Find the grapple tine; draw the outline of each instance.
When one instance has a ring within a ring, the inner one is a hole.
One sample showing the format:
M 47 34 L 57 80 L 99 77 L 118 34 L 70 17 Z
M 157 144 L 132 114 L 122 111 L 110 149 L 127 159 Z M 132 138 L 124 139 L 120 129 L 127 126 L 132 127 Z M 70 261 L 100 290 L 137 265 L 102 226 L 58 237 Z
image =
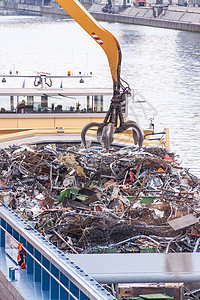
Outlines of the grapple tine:
M 81 138 L 84 146 L 86 147 L 86 137 L 85 139 L 86 135 L 86 132 L 92 127 L 97 127 L 99 128 L 100 123 L 96 122 L 90 122 L 92 123 L 87 123 L 89 124 L 85 125 L 81 132 Z
M 140 133 L 137 129 L 132 127 L 133 137 L 135 145 L 139 144 L 137 145 L 139 145 Z M 125 130 L 129 128 L 128 125 L 133 123 L 138 124 L 134 121 L 129 121 L 131 120 L 127 121 L 123 124 L 128 127 L 125 129 Z
M 102 146 L 102 133 L 104 125 L 105 124 L 101 123 L 100 124 L 97 130 L 97 139 Z
M 140 148 L 141 147 L 142 147 L 143 142 L 144 138 L 144 134 L 143 131 L 137 123 L 133 121 L 129 120 L 130 121 L 126 121 L 120 128 L 119 126 L 119 132 L 121 133 L 128 129 L 128 128 L 132 128 L 133 130 L 133 136 L 135 144 L 138 144 Z
M 121 133 L 128 129 L 128 128 L 132 128 L 133 134 L 134 143 L 140 147 L 142 147 L 144 136 L 143 131 L 137 123 L 131 120 L 124 122 L 124 118 L 123 115 L 121 102 L 124 102 L 124 97 L 128 92 L 124 89 L 122 93 L 118 90 L 114 92 L 113 97 L 111 101 L 109 109 L 104 119 L 103 123 L 92 122 L 86 125 L 83 129 L 81 133 L 81 138 L 85 147 L 86 147 L 86 138 L 85 140 L 86 132 L 92 127 L 98 127 L 97 132 L 97 139 L 101 144 L 103 148 L 109 149 L 113 141 L 114 137 L 114 133 Z
M 140 148 L 141 147 L 142 147 L 144 139 L 144 134 L 142 129 L 141 128 L 136 122 L 132 121 L 127 121 L 126 123 L 125 121 L 125 126 L 126 124 L 127 128 L 132 128 L 133 130 L 133 139 L 134 137 L 134 132 L 136 131 L 138 136 L 138 140 L 137 142 Z
M 107 149 L 109 149 L 111 144 L 112 144 L 114 137 L 115 128 L 113 123 L 109 123 L 108 125 L 103 127 L 102 134 L 102 146 Z

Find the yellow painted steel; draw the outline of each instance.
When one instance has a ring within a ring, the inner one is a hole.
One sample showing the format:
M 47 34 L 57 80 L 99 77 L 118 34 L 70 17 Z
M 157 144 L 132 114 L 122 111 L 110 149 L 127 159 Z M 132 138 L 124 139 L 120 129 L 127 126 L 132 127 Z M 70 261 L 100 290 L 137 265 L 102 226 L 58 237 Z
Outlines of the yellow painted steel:
M 31 118 L 19 118 L 18 121 L 18 127 L 21 128 L 39 128 L 54 127 L 54 118 L 49 118 L 41 119 L 43 118 L 37 119 L 33 118 L 29 117 Z
M 169 134 L 169 128 L 165 128 L 165 133 L 166 139 L 165 137 L 166 143 L 166 147 L 169 151 L 170 147 Z
M 56 118 L 55 121 L 55 125 L 54 127 L 72 127 L 76 128 L 77 127 L 81 128 L 85 126 L 87 124 L 91 122 L 97 122 L 102 123 L 104 118 L 103 117 L 99 118 L 91 118 L 87 117 L 89 118 L 81 118 L 79 119 L 75 118 L 68 120 L 70 119 L 62 118 Z
M 38 134 L 43 134 L 48 135 L 53 134 L 57 134 L 61 135 L 61 133 L 57 133 L 56 127 L 62 127 L 64 130 L 64 134 L 80 134 L 82 130 L 82 127 L 91 122 L 97 122 L 101 123 L 103 120 L 102 116 L 96 117 L 98 116 L 92 117 L 94 116 L 88 115 L 87 117 L 82 114 L 74 114 L 74 116 L 63 117 L 59 116 L 60 117 L 53 116 L 44 118 L 44 116 L 38 114 L 37 116 L 29 114 L 25 117 L 24 115 L 20 115 L 16 116 L 12 115 L 4 116 L 4 118 L 0 119 L 0 141 L 3 141 L 11 139 L 16 139 Z M 151 141 L 149 135 L 144 141 L 144 146 L 152 145 L 164 147 L 168 149 L 170 148 L 169 141 L 169 130 L 167 127 L 165 130 L 165 137 L 159 140 Z M 132 130 L 128 129 L 122 134 L 115 134 L 115 140 L 122 142 L 134 143 L 132 136 Z M 90 136 L 96 137 L 96 128 L 90 130 L 86 133 Z M 144 129 L 144 135 L 152 133 L 152 130 L 148 129 Z
M 81 4 L 78 0 L 56 0 L 59 4 L 78 24 L 92 37 L 93 33 L 104 43 L 99 43 L 95 38 L 95 41 L 101 46 L 105 52 L 107 56 L 110 68 L 113 81 L 115 86 L 119 84 L 120 71 L 121 61 L 121 53 L 120 46 L 118 42 L 114 36 L 108 31 L 101 26 L 96 20 Z
M 38 114 L 37 115 L 33 114 L 20 114 L 16 115 L 12 114 L 14 115 L 4 115 L 3 118 L 0 118 L 0 131 L 1 133 L 3 129 L 4 130 L 12 132 L 14 128 L 18 131 L 24 129 L 57 128 L 55 127 L 76 128 L 80 128 L 84 126 L 90 122 L 99 122 L 99 123 L 103 122 L 104 116 L 92 116 L 89 114 L 86 115 L 82 114 L 74 114 L 70 116 L 71 115 L 59 116 L 55 116 L 55 114 L 44 115 Z
M 18 128 L 18 119 L 16 118 L 12 119 L 8 118 L 4 119 L 6 118 L 0 118 L 0 129 L 3 128 Z
M 41 135 L 39 134 L 46 135 L 53 135 L 57 134 L 60 135 L 63 133 L 58 133 L 56 128 L 47 128 L 45 129 L 35 129 L 25 130 L 21 129 L 20 131 L 16 131 L 16 133 L 13 128 L 12 131 L 5 133 L 1 135 L 1 129 L 0 132 L 0 141 L 1 141 L 16 139 L 14 140 L 19 139 L 30 136 L 37 135 Z M 81 130 L 81 128 L 64 128 L 64 134 L 80 134 Z
M 82 128 L 78 128 L 68 127 L 67 128 L 63 127 L 64 131 L 64 133 L 59 133 L 58 134 L 57 129 L 53 128 L 33 129 L 27 130 L 29 129 L 21 129 L 19 132 L 19 129 L 4 129 L 0 130 L 0 142 L 10 141 L 12 144 L 14 139 L 16 144 L 18 140 L 19 141 L 22 140 L 26 137 L 36 136 L 43 135 L 47 136 L 56 135 L 67 135 L 65 134 L 72 135 L 70 134 L 80 135 Z M 167 144 L 166 141 L 168 138 L 167 134 L 168 135 L 169 133 L 167 129 L 166 134 L 166 138 L 165 140 L 163 139 L 155 141 L 148 140 L 144 140 L 144 145 L 147 146 L 153 145 L 156 146 L 161 146 L 161 147 L 169 149 Z M 126 143 L 129 143 L 133 144 L 134 142 L 132 136 L 132 132 L 130 131 L 129 130 L 128 134 L 116 134 L 115 137 L 115 141 Z M 88 136 L 96 137 L 96 130 L 92 129 L 87 132 Z M 145 134 L 149 131 L 144 130 L 144 134 Z M 64 136 L 63 139 L 65 140 Z

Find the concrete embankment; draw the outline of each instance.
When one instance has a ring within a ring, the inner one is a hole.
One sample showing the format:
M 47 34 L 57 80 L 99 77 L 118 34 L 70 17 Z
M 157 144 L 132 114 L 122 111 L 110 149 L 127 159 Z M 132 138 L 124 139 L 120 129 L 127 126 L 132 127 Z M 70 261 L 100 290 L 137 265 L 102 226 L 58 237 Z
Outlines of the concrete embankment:
M 125 8 L 121 8 L 115 13 L 103 13 L 102 8 L 106 5 L 96 4 L 90 5 L 84 4 L 88 10 L 97 20 L 111 22 L 116 22 L 133 24 L 172 29 L 182 30 L 196 32 L 200 32 L 200 7 L 188 7 L 172 6 L 166 7 L 160 12 L 158 6 L 152 7 L 135 7 L 133 6 Z M 55 6 L 50 7 L 46 6 L 45 7 L 33 5 L 24 4 L 7 2 L 0 2 L 0 7 L 10 9 L 30 11 L 30 12 L 45 13 L 61 15 L 68 15 L 61 7 Z
M 189 31 L 200 32 L 200 8 L 194 8 L 192 9 L 175 6 L 172 6 L 165 10 L 158 16 L 154 18 L 154 14 L 156 11 L 157 7 L 154 8 L 148 7 L 143 8 L 129 7 L 115 14 L 102 13 L 102 6 L 94 4 L 89 10 L 90 12 L 96 19 L 104 21 L 115 22 L 127 23 L 141 25 L 173 29 L 184 30 Z

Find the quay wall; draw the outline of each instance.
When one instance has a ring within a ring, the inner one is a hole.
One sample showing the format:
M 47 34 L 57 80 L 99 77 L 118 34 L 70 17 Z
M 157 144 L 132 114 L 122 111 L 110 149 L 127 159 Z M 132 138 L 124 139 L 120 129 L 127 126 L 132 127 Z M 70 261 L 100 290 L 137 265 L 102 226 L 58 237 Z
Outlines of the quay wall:
M 138 25 L 142 25 L 156 27 L 187 31 L 196 32 L 200 32 L 200 7 L 193 7 L 195 8 L 173 6 L 169 6 L 168 9 L 164 9 L 162 13 L 155 17 L 155 11 L 158 7 L 152 8 L 154 7 L 141 7 L 139 8 L 131 6 L 124 9 L 120 9 L 115 13 L 106 13 L 102 12 L 102 8 L 106 5 L 99 4 L 87 5 L 86 3 L 86 7 L 88 10 L 97 20 L 102 21 L 113 22 L 126 23 Z M 58 6 L 54 7 L 31 5 L 25 4 L 15 3 L 0 1 L 0 8 L 3 8 L 19 10 L 24 10 L 32 12 L 62 15 L 68 15 L 63 9 Z
M 162 13 L 157 17 L 153 17 L 153 8 L 149 7 L 150 8 L 143 8 L 129 7 L 117 13 L 113 14 L 106 13 L 102 13 L 103 6 L 95 4 L 90 7 L 89 12 L 98 20 L 110 22 L 129 23 L 129 24 L 142 25 L 156 27 L 172 29 L 188 31 L 196 32 L 200 32 L 200 7 L 193 10 L 189 10 L 188 8 L 170 7 Z
M 200 24 L 187 23 L 187 22 L 182 23 L 178 21 L 172 20 L 166 20 L 149 18 L 133 17 L 129 16 L 111 15 L 102 14 L 96 13 L 92 13 L 93 16 L 98 20 L 110 22 L 128 23 L 131 24 L 148 26 L 164 28 L 179 30 L 190 31 L 196 32 L 200 32 Z

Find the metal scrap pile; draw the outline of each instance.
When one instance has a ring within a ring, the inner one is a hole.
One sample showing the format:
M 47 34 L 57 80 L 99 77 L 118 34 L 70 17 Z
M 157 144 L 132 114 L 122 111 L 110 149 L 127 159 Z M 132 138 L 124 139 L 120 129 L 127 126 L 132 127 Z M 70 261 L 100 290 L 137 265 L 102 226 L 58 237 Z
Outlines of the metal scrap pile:
M 40 232 L 59 248 L 65 252 L 82 253 L 131 252 L 190 252 L 199 250 L 200 232 L 200 180 L 181 167 L 176 161 L 175 155 L 162 148 L 154 147 L 112 149 L 107 151 L 93 147 L 84 150 L 80 145 L 57 145 L 38 145 L 22 147 L 14 146 L 0 150 L 0 161 L 1 171 L 0 175 L 1 199 L 23 218 L 29 221 Z

